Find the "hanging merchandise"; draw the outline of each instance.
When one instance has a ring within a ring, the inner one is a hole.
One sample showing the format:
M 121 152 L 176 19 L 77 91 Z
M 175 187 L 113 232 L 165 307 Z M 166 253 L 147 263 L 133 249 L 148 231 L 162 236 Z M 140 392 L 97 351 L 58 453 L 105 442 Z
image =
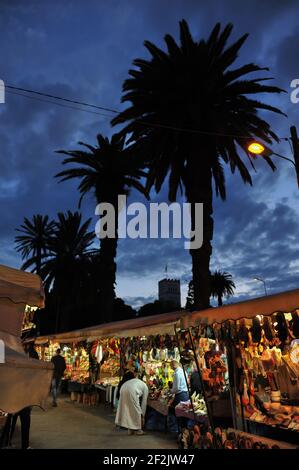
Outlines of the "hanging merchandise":
M 219 339 L 222 339 L 223 335 L 223 329 L 220 335 L 220 327 L 216 330 L 214 335 L 209 334 L 209 336 L 214 336 L 215 339 L 199 336 L 202 334 L 206 334 L 209 332 L 205 329 L 204 331 L 194 327 L 191 332 L 197 358 L 197 362 L 200 368 L 203 381 L 207 397 L 219 398 L 221 394 L 226 393 L 229 387 L 228 376 L 227 372 L 228 370 L 226 355 L 225 356 L 222 342 L 220 345 Z M 182 340 L 182 342 L 185 346 L 189 346 L 187 339 Z
M 299 367 L 296 363 L 298 344 L 292 344 L 292 338 L 294 334 L 297 316 L 279 312 L 271 318 L 257 316 L 250 320 L 239 320 L 239 341 L 236 346 L 235 363 L 238 381 L 237 385 L 236 406 L 237 414 L 243 421 L 242 428 L 246 427 L 245 423 L 257 423 L 267 426 L 275 427 L 291 431 L 299 431 Z M 247 336 L 245 329 L 251 333 Z M 288 317 L 290 322 L 288 325 Z
M 98 340 L 94 343 L 93 348 L 94 354 L 97 361 L 99 365 L 99 370 L 98 377 L 95 384 L 103 387 L 111 386 L 115 387 L 118 385 L 120 378 L 120 339 L 116 338 L 106 338 Z
M 39 359 L 48 362 L 50 362 L 53 356 L 55 356 L 57 349 L 61 348 L 60 347 L 60 343 L 54 341 L 50 341 L 47 343 L 42 345 L 38 345 L 36 346 L 36 350 L 39 356 Z
M 89 355 L 87 349 L 85 341 L 84 343 L 80 343 L 71 345 L 66 345 L 62 346 L 62 354 L 65 359 L 66 363 L 66 370 L 64 376 L 64 380 L 68 380 L 74 382 L 85 384 L 90 382 L 90 377 L 89 370 L 90 366 L 89 359 Z
M 293 312 L 292 311 L 291 316 L 292 318 L 289 323 L 290 328 L 292 337 L 295 338 L 299 338 L 299 316 L 297 310 Z

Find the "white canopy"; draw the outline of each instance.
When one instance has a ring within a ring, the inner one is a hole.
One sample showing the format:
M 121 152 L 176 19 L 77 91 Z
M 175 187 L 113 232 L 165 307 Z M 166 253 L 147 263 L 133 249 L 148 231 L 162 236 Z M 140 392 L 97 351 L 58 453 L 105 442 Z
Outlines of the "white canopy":
M 43 406 L 46 399 L 49 393 L 51 380 L 53 373 L 53 364 L 28 358 L 25 354 L 5 346 L 5 363 L 0 365 L 0 410 L 10 413 L 14 413 L 28 406 L 34 405 Z
M 258 298 L 237 303 L 226 305 L 220 307 L 207 309 L 205 310 L 193 312 L 181 318 L 181 327 L 184 329 L 202 324 L 206 324 L 221 323 L 227 320 L 237 320 L 243 318 L 251 318 L 257 315 L 270 315 L 278 311 L 285 312 L 290 312 L 295 309 L 299 308 L 299 289 L 298 289 Z
M 0 298 L 6 298 L 15 303 L 24 303 L 31 306 L 42 307 L 44 306 L 44 292 L 41 280 L 39 276 L 23 271 L 2 265 L 0 265 Z
M 44 294 L 42 286 L 41 279 L 36 275 L 0 265 L 0 340 L 5 344 L 4 353 L 5 351 L 4 363 L 0 363 L 0 409 L 6 412 L 14 413 L 27 406 L 34 405 L 41 405 L 48 395 L 49 391 L 53 365 L 45 362 L 27 358 L 24 352 L 21 341 L 21 328 L 26 304 L 42 307 L 44 304 Z
M 85 340 L 92 340 L 107 337 L 122 337 L 145 336 L 161 334 L 174 334 L 174 326 L 178 325 L 180 318 L 185 314 L 184 310 L 162 314 L 126 320 L 107 323 L 69 332 L 39 337 L 36 340 L 36 344 L 42 344 L 46 343 L 50 340 L 62 343 L 68 343 L 77 342 Z

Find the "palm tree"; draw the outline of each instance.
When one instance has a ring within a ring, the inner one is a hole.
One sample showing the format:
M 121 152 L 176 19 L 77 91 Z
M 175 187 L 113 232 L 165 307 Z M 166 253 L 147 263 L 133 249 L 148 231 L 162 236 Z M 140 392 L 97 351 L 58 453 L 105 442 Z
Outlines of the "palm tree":
M 221 25 L 217 23 L 207 40 L 195 41 L 192 37 L 187 23 L 184 19 L 180 23 L 180 45 L 168 33 L 165 37 L 166 52 L 147 40 L 143 43 L 151 55 L 151 59 L 136 59 L 133 63 L 135 67 L 129 71 L 130 78 L 124 81 L 122 102 L 130 102 L 131 105 L 112 120 L 112 125 L 126 123 L 123 132 L 131 135 L 130 141 L 149 167 L 148 188 L 154 187 L 158 193 L 169 174 L 169 201 L 175 201 L 178 189 L 183 187 L 187 200 L 191 205 L 192 229 L 195 229 L 194 212 L 194 203 L 201 201 L 204 205 L 203 243 L 201 248 L 190 250 L 192 259 L 195 301 L 193 307 L 197 309 L 209 307 L 210 289 L 210 274 L 209 265 L 212 252 L 213 226 L 213 180 L 216 194 L 224 200 L 226 196 L 225 180 L 223 162 L 230 165 L 231 172 L 238 170 L 244 182 L 252 184 L 251 176 L 240 155 L 246 155 L 252 167 L 255 168 L 247 152 L 248 139 L 258 139 L 269 145 L 278 139 L 268 123 L 257 114 L 260 109 L 282 114 L 279 109 L 252 98 L 251 95 L 262 93 L 281 93 L 280 88 L 263 84 L 265 77 L 249 79 L 244 77 L 249 73 L 267 70 L 251 63 L 235 68 L 231 68 L 237 57 L 240 49 L 248 35 L 246 34 L 230 46 L 226 46 L 232 30 L 230 23 L 221 31 Z M 262 156 L 273 170 L 275 166 L 268 156 Z
M 218 307 L 223 305 L 222 299 L 224 295 L 228 297 L 234 295 L 235 284 L 232 278 L 232 275 L 226 272 L 222 272 L 219 270 L 215 270 L 211 275 L 211 295 L 213 298 L 217 298 L 218 302 Z
M 49 243 L 49 248 L 50 252 L 44 258 L 42 262 L 41 275 L 44 281 L 45 288 L 47 292 L 51 291 L 55 298 L 56 306 L 56 330 L 68 329 L 73 306 L 82 294 L 81 287 L 86 277 L 86 262 L 85 258 L 90 254 L 90 247 L 94 240 L 95 236 L 94 232 L 89 231 L 89 227 L 91 222 L 91 218 L 82 223 L 82 215 L 78 212 L 73 213 L 69 210 L 66 214 L 58 213 L 58 220 L 55 224 L 55 229 Z
M 79 141 L 79 145 L 86 147 L 89 151 L 75 150 L 61 150 L 57 152 L 70 156 L 62 161 L 63 164 L 73 164 L 78 165 L 74 168 L 70 168 L 61 172 L 56 175 L 62 182 L 74 178 L 79 178 L 81 179 L 78 189 L 81 196 L 79 202 L 79 207 L 83 197 L 88 193 L 92 191 L 98 204 L 103 202 L 112 204 L 115 209 L 115 213 L 118 214 L 118 195 L 128 195 L 131 188 L 135 188 L 147 197 L 147 192 L 139 180 L 146 175 L 138 166 L 135 159 L 131 154 L 129 149 L 125 147 L 125 137 L 115 133 L 110 140 L 98 133 L 97 140 L 97 146 L 93 146 Z M 102 280 L 102 290 L 104 302 L 103 308 L 108 319 L 112 317 L 115 294 L 116 266 L 115 259 L 117 251 L 118 235 L 118 218 L 116 215 L 115 220 L 115 238 L 111 238 L 107 237 L 100 240 L 100 262 L 104 270 Z
M 23 224 L 20 228 L 16 229 L 17 231 L 22 233 L 22 235 L 15 236 L 16 250 L 21 253 L 23 260 L 26 259 L 28 260 L 22 265 L 22 269 L 32 268 L 32 272 L 40 273 L 41 269 L 42 257 L 48 253 L 49 249 L 49 239 L 53 233 L 54 225 L 54 221 L 49 221 L 49 217 L 38 214 L 33 216 L 32 221 L 25 217 Z
M 211 296 L 218 299 L 218 307 L 223 305 L 222 299 L 224 295 L 228 297 L 234 295 L 235 284 L 232 278 L 232 275 L 226 272 L 221 272 L 220 270 L 216 270 L 210 274 L 210 278 L 211 292 Z M 194 310 L 194 284 L 192 279 L 188 286 L 188 291 L 185 308 L 187 310 Z

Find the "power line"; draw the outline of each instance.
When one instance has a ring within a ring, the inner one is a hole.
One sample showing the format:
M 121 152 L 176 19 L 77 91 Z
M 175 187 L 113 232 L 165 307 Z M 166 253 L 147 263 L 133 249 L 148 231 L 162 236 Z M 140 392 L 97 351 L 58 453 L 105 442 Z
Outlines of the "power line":
M 50 103 L 55 105 L 58 106 L 76 110 L 85 112 L 98 115 L 104 116 L 109 118 L 112 116 L 106 114 L 77 107 L 61 103 L 58 103 L 53 101 L 40 98 L 13 91 L 8 90 L 8 93 L 25 97 L 25 98 L 32 99 L 37 101 Z
M 11 89 L 28 93 L 37 94 L 35 95 L 45 96 L 45 97 L 63 101 L 85 106 L 95 108 L 101 110 L 110 112 L 118 114 L 120 112 L 119 111 L 104 107 L 88 103 L 70 99 L 50 94 L 38 91 L 14 86 L 5 84 L 5 88 Z
M 57 105 L 59 106 L 99 115 L 106 117 L 111 118 L 111 115 L 101 113 L 77 107 L 64 104 L 49 100 L 45 100 L 41 98 L 30 96 L 30 94 L 35 94 L 41 96 L 74 104 L 93 108 L 119 115 L 120 111 L 114 109 L 96 105 L 77 100 L 74 100 L 38 91 L 5 84 L 4 87 L 9 89 L 8 92 L 12 94 L 19 95 L 28 98 Z M 222 133 L 218 133 L 211 131 L 207 131 L 198 129 L 184 128 L 158 123 L 148 123 L 141 120 L 137 120 L 136 123 L 153 128 L 159 128 L 173 130 L 177 132 L 185 132 L 195 134 L 224 137 L 230 137 L 246 139 L 251 139 L 253 136 L 245 135 L 241 135 Z M 280 137 L 281 140 L 288 140 L 288 137 Z M 19 91 L 29 93 L 28 95 L 23 93 L 17 93 Z M 11 91 L 16 89 L 17 91 Z

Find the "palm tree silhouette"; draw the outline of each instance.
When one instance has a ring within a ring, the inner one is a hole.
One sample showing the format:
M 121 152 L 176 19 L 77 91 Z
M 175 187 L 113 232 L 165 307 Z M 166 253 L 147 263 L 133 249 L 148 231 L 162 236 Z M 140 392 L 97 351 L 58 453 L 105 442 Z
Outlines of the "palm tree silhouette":
M 22 259 L 27 261 L 22 265 L 22 269 L 32 268 L 32 271 L 40 275 L 41 269 L 42 259 L 49 251 L 49 239 L 53 233 L 54 225 L 55 227 L 54 221 L 49 221 L 48 215 L 45 216 L 38 214 L 32 216 L 32 221 L 25 217 L 22 225 L 15 230 L 22 233 L 22 235 L 15 236 L 16 250 L 21 253 Z
M 232 275 L 226 272 L 222 272 L 219 270 L 215 270 L 211 275 L 211 295 L 213 298 L 217 298 L 218 302 L 218 307 L 223 305 L 222 299 L 224 295 L 228 297 L 234 295 L 235 284 L 232 278 Z
M 88 230 L 91 222 L 91 217 L 82 223 L 81 213 L 68 211 L 66 214 L 62 213 L 58 213 L 58 220 L 55 224 L 55 229 L 52 236 L 49 241 L 49 251 L 42 261 L 41 274 L 43 279 L 46 292 L 51 291 L 55 298 L 56 306 L 56 331 L 67 329 L 70 323 L 71 307 L 74 303 L 74 299 L 80 296 L 82 283 L 87 275 L 86 269 L 87 265 L 86 260 L 90 253 L 95 236 L 94 232 Z
M 115 294 L 116 268 L 115 258 L 117 253 L 118 233 L 118 195 L 128 195 L 132 187 L 147 196 L 147 192 L 139 180 L 146 175 L 140 168 L 135 159 L 131 153 L 129 148 L 125 148 L 125 135 L 114 134 L 110 140 L 98 133 L 97 140 L 98 146 L 94 146 L 80 142 L 79 145 L 85 146 L 90 151 L 72 150 L 68 151 L 64 150 L 57 151 L 70 157 L 63 160 L 63 164 L 74 164 L 79 165 L 74 168 L 70 168 L 61 172 L 56 175 L 62 182 L 74 178 L 79 178 L 81 179 L 78 189 L 81 195 L 79 202 L 79 207 L 83 197 L 92 190 L 98 203 L 105 202 L 113 205 L 116 214 L 115 221 L 115 238 L 102 238 L 100 241 L 100 262 L 103 268 L 102 287 L 102 291 L 104 302 L 103 306 L 107 319 L 112 317 Z
M 280 88 L 263 84 L 264 77 L 249 79 L 243 77 L 250 73 L 268 70 L 251 63 L 232 69 L 231 67 L 248 35 L 244 35 L 230 46 L 226 46 L 232 30 L 230 23 L 223 30 L 218 22 L 207 40 L 195 41 L 192 37 L 187 22 L 183 19 L 180 23 L 180 45 L 168 33 L 165 37 L 166 52 L 147 40 L 143 43 L 151 55 L 151 59 L 136 59 L 133 63 L 136 68 L 129 70 L 130 77 L 124 81 L 122 102 L 130 102 L 131 105 L 112 120 L 112 125 L 126 123 L 123 132 L 130 135 L 130 141 L 149 167 L 148 180 L 148 189 L 154 187 L 158 193 L 164 181 L 169 178 L 169 201 L 176 200 L 178 189 L 184 188 L 187 201 L 192 204 L 192 229 L 195 228 L 194 213 L 194 203 L 201 201 L 204 205 L 203 243 L 201 248 L 190 250 L 193 268 L 194 292 L 194 308 L 208 308 L 211 289 L 209 264 L 212 252 L 213 226 L 213 181 L 216 194 L 224 200 L 226 196 L 225 178 L 223 166 L 223 162 L 229 165 L 232 172 L 238 170 L 244 182 L 252 184 L 251 175 L 241 157 L 242 153 L 247 156 L 250 164 L 254 167 L 247 151 L 248 138 L 260 139 L 269 145 L 278 138 L 268 123 L 257 114 L 260 109 L 282 114 L 280 110 L 250 97 L 259 93 L 281 93 Z M 262 156 L 274 171 L 275 167 L 269 156 Z
M 218 299 L 218 307 L 223 305 L 222 299 L 224 295 L 228 297 L 234 295 L 235 284 L 232 278 L 232 275 L 226 272 L 221 272 L 220 270 L 216 270 L 210 274 L 211 296 Z M 188 291 L 185 308 L 187 310 L 194 310 L 194 284 L 192 279 L 188 286 Z

